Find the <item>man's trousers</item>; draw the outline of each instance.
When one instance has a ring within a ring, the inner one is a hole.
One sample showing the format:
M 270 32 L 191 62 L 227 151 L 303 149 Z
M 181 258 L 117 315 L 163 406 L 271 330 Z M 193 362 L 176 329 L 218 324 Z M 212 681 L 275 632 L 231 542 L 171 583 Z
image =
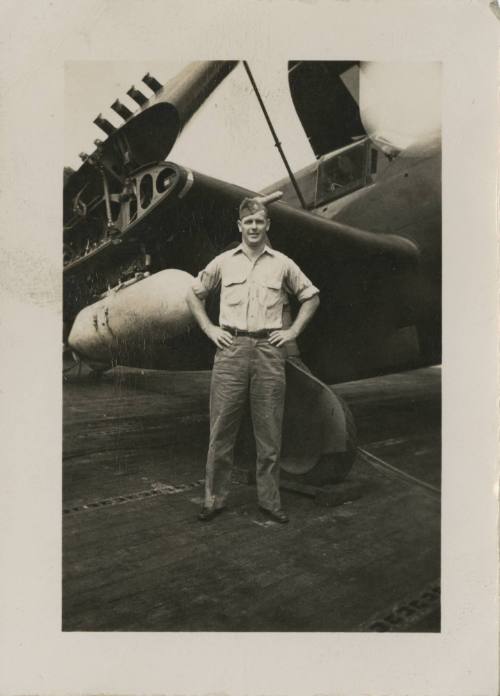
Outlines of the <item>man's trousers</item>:
M 244 408 L 249 396 L 250 407 L 257 453 L 256 474 L 258 501 L 261 506 L 271 511 L 280 510 L 279 475 L 279 464 L 285 392 L 285 349 L 272 346 L 266 338 L 254 338 L 239 336 L 233 338 L 232 346 L 217 350 L 212 373 L 210 399 L 210 438 L 206 469 L 205 506 L 210 509 L 223 507 L 229 492 L 235 444 Z

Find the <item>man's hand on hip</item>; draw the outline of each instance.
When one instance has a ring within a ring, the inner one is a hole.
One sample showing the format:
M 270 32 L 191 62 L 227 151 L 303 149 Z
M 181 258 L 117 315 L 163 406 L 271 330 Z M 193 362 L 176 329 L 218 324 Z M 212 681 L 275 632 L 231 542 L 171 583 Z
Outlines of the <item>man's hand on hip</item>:
M 233 338 L 231 334 L 227 331 L 218 326 L 212 325 L 207 331 L 208 336 L 215 344 L 218 348 L 223 349 L 230 346 L 233 342 Z
M 272 331 L 269 337 L 269 342 L 273 345 L 277 347 L 281 347 L 287 342 L 295 340 L 297 336 L 296 332 L 290 328 L 291 329 L 284 329 L 276 330 Z

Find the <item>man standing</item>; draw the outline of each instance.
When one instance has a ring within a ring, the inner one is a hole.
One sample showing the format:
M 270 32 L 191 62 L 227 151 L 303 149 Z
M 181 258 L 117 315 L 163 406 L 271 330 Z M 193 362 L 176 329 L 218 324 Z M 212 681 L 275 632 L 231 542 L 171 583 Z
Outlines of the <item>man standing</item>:
M 257 198 L 245 198 L 240 205 L 238 225 L 243 240 L 239 246 L 217 256 L 199 274 L 188 293 L 187 300 L 193 314 L 201 328 L 217 347 L 212 374 L 210 400 L 210 439 L 206 468 L 205 503 L 198 517 L 202 522 L 210 520 L 223 510 L 229 491 L 234 448 L 244 406 L 249 394 L 252 420 L 257 453 L 256 476 L 259 508 L 280 524 L 288 522 L 288 516 L 281 506 L 279 487 L 279 462 L 285 391 L 285 344 L 296 339 L 313 315 L 319 304 L 318 290 L 291 259 L 267 245 L 267 236 L 270 224 L 266 206 Z M 221 286 L 219 327 L 208 319 L 203 302 L 208 293 Z M 290 294 L 295 295 L 301 304 L 295 321 L 288 328 L 284 328 L 283 315 Z

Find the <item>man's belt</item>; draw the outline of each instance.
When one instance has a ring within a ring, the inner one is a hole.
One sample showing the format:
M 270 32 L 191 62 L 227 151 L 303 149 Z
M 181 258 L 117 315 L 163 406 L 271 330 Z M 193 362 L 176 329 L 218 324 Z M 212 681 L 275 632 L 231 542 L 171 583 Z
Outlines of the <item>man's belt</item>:
M 221 328 L 228 332 L 235 337 L 240 336 L 248 337 L 253 338 L 264 338 L 269 337 L 270 333 L 276 329 L 264 329 L 257 331 L 249 331 L 237 329 L 232 327 L 222 326 Z

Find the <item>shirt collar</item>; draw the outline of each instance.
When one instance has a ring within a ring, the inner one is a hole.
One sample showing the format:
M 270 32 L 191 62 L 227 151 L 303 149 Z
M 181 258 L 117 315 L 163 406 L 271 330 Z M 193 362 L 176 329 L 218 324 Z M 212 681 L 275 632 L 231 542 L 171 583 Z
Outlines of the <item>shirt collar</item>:
M 273 249 L 266 244 L 263 250 L 261 255 L 265 253 L 267 253 L 271 256 L 275 257 L 275 253 Z M 233 250 L 232 255 L 235 255 L 240 252 L 244 254 L 242 243 L 241 243 Z

